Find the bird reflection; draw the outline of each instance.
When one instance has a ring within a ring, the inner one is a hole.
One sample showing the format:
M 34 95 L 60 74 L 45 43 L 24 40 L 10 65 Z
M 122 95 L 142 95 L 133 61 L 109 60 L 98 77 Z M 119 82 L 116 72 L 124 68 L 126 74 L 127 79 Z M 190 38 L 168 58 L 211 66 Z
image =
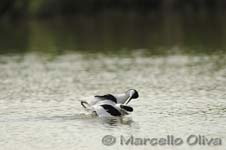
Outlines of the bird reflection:
M 130 126 L 135 122 L 131 119 L 133 118 L 127 117 L 116 117 L 112 118 L 100 118 L 100 119 L 104 125 L 114 126 L 123 125 L 121 124 L 125 125 L 129 125 Z

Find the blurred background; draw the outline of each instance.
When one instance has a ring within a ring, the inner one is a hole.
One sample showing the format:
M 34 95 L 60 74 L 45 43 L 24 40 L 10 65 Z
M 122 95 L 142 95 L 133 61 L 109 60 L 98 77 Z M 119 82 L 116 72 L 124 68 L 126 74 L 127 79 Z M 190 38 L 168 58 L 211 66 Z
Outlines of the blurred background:
M 221 52 L 225 50 L 226 46 L 226 1 L 224 0 L 85 0 L 81 1 L 77 0 L 1 0 L 0 5 L 0 53 L 23 53 L 27 51 L 33 51 L 57 53 L 68 51 L 81 51 L 85 50 L 91 52 L 110 52 L 115 51 L 122 53 L 125 51 L 137 50 L 144 51 L 152 55 L 158 54 L 175 53 L 206 53 Z
M 106 135 L 113 135 L 117 138 L 121 135 L 133 135 L 140 138 L 155 137 L 166 137 L 166 135 L 173 135 L 184 138 L 192 134 L 204 135 L 209 138 L 219 138 L 226 139 L 226 49 L 226 0 L 0 0 L 0 134 L 0 149 L 7 150 L 23 149 L 34 150 L 60 150 L 64 149 L 71 150 L 77 149 L 88 150 L 93 149 L 106 150 L 106 146 L 101 143 L 101 138 Z M 129 89 L 135 89 L 139 91 L 139 100 L 130 101 L 135 112 L 119 120 L 115 119 L 107 121 L 91 117 L 81 106 L 79 100 L 95 95 L 122 93 Z M 224 145 L 218 147 L 204 146 L 191 147 L 185 144 L 180 147 L 184 150 L 189 150 L 194 147 L 200 150 L 226 149 Z M 122 146 L 118 143 L 110 148 L 115 149 L 135 149 L 136 146 Z M 163 146 L 155 146 L 160 150 L 172 149 L 177 147 Z M 150 150 L 150 146 L 142 146 L 138 148 Z

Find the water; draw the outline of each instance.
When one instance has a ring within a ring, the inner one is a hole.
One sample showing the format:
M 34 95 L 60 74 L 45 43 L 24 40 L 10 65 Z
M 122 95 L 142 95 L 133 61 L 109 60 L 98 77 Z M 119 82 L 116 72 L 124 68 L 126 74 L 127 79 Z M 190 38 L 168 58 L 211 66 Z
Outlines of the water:
M 29 23 L 29 35 L 16 41 L 12 40 L 10 45 L 10 40 L 1 44 L 0 67 L 0 137 L 1 150 L 13 150 L 17 148 L 26 150 L 47 149 L 59 150 L 64 149 L 155 149 L 219 149 L 225 149 L 226 127 L 226 86 L 226 56 L 223 50 L 224 45 L 219 45 L 217 40 L 206 44 L 206 49 L 192 49 L 192 44 L 178 45 L 176 40 L 172 43 L 165 39 L 163 43 L 171 43 L 163 48 L 157 44 L 155 45 L 159 50 L 146 46 L 142 47 L 142 40 L 134 43 L 133 39 L 129 44 L 122 40 L 122 44 L 113 43 L 109 47 L 105 45 L 101 50 L 101 41 L 90 44 L 95 38 L 89 40 L 86 34 L 77 35 L 80 41 L 84 35 L 84 45 L 80 46 L 72 42 L 74 38 L 72 34 L 56 29 L 52 29 L 50 24 Z M 93 117 L 83 110 L 78 101 L 91 95 L 110 93 L 120 93 L 134 87 L 140 94 L 140 99 L 130 102 L 134 109 L 132 114 L 121 119 L 101 119 Z M 185 143 L 180 146 L 149 146 L 120 145 L 120 135 L 127 137 L 131 135 L 142 138 L 158 138 L 170 135 L 183 138 Z M 192 134 L 222 139 L 223 146 L 204 146 L 196 145 L 192 147 L 186 144 L 186 137 Z M 112 146 L 104 146 L 101 139 L 106 135 L 112 135 L 116 137 L 116 143 Z M 206 50 L 210 48 L 216 50 L 213 52 Z M 117 36 L 106 34 L 109 38 Z M 37 34 L 44 34 L 41 38 Z M 15 35 L 26 35 L 19 33 Z M 186 50 L 187 45 L 191 47 Z
M 61 20 L 57 19 L 35 20 L 28 21 L 24 20 L 13 22 L 0 23 L 0 39 L 1 43 L 0 48 L 0 53 L 24 53 L 33 51 L 54 53 L 57 54 L 67 51 L 77 51 L 96 52 L 107 53 L 127 51 L 142 49 L 148 49 L 151 54 L 160 55 L 164 54 L 168 52 L 171 54 L 175 52 L 179 49 L 179 52 L 193 53 L 197 54 L 202 53 L 211 53 L 217 51 L 221 51 L 226 49 L 225 38 L 226 40 L 226 14 L 214 15 L 198 15 L 190 16 L 173 14 L 175 15 L 161 15 L 151 14 L 146 16 L 142 16 L 134 14 L 127 15 L 121 14 L 116 14 L 112 15 L 86 16 L 79 16 L 68 18 Z

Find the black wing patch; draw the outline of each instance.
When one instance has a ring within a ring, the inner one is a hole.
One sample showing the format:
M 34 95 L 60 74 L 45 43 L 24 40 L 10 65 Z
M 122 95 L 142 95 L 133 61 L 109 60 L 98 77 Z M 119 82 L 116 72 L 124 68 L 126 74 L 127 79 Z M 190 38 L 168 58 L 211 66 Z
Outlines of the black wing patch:
M 121 108 L 129 112 L 133 112 L 133 108 L 131 106 L 121 105 L 120 106 Z
M 110 100 L 116 103 L 117 103 L 117 102 L 116 98 L 112 95 L 110 94 L 105 95 L 99 96 L 100 95 L 94 96 L 102 100 Z
M 101 105 L 105 110 L 113 116 L 121 116 L 122 115 L 117 109 L 110 105 L 104 104 L 106 105 Z

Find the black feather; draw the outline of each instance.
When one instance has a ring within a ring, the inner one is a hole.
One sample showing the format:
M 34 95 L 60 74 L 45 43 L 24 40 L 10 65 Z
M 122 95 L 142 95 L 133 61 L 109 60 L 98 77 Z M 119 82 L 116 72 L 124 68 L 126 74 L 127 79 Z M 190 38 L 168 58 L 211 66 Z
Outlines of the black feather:
M 110 94 L 105 95 L 99 96 L 100 95 L 94 96 L 102 100 L 110 100 L 116 103 L 117 103 L 117 102 L 116 98 L 112 95 Z
M 113 116 L 121 116 L 122 115 L 117 109 L 110 105 L 104 104 L 105 105 L 101 105 L 105 110 Z
M 133 112 L 133 108 L 131 106 L 121 105 L 120 106 L 121 108 L 129 112 Z

